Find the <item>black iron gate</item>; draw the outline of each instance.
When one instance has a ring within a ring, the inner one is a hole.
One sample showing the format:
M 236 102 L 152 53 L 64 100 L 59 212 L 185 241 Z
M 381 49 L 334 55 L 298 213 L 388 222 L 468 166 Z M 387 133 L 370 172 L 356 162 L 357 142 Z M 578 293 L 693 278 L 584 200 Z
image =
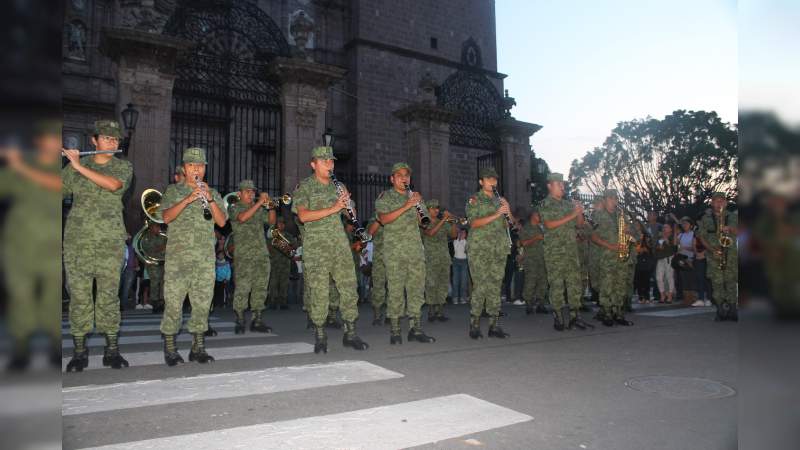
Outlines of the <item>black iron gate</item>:
M 258 189 L 276 195 L 281 187 L 281 158 L 282 152 L 280 86 L 267 77 L 267 66 L 275 56 L 288 56 L 290 50 L 281 31 L 268 15 L 254 3 L 244 0 L 179 0 L 179 5 L 165 28 L 165 33 L 192 41 L 197 45 L 178 67 L 172 100 L 171 149 L 171 172 L 180 163 L 183 150 L 189 146 L 205 147 L 209 163 L 206 174 L 208 184 L 223 193 L 236 190 L 241 179 L 253 179 Z

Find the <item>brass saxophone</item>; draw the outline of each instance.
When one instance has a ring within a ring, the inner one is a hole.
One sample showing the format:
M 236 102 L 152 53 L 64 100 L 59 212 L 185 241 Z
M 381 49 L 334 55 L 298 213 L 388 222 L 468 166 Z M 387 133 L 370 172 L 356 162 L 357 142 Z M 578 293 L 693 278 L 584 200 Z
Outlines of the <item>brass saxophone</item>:
M 618 259 L 621 261 L 627 261 L 630 255 L 630 243 L 634 241 L 633 237 L 626 233 L 625 232 L 626 223 L 622 209 L 618 209 Z
M 731 236 L 723 231 L 723 222 L 725 218 L 724 213 L 724 209 L 721 209 L 717 215 L 717 227 L 716 232 L 720 248 L 717 252 L 719 256 L 718 268 L 724 271 L 727 267 L 727 260 L 728 248 L 732 246 L 733 240 Z

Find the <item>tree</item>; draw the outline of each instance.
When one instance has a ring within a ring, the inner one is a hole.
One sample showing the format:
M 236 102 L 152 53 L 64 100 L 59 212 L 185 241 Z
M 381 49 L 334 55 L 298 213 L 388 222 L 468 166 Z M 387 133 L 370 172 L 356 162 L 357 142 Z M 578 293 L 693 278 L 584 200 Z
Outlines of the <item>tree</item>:
M 662 120 L 647 118 L 618 123 L 604 143 L 588 153 L 581 159 L 572 161 L 569 179 L 571 186 L 576 190 L 580 187 L 594 194 L 600 194 L 606 187 L 618 190 L 625 209 L 642 219 L 649 209 L 660 212 L 675 211 L 681 214 L 695 215 L 703 210 L 714 191 L 725 191 L 730 201 L 735 201 L 738 155 L 738 128 L 720 120 L 716 112 L 676 110 Z

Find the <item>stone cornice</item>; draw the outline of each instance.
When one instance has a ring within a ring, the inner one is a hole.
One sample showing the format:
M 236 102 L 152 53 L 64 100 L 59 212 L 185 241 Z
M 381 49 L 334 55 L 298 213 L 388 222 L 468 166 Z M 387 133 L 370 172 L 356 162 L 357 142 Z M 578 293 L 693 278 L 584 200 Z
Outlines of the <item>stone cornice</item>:
M 271 62 L 269 70 L 271 75 L 275 76 L 283 83 L 290 82 L 307 84 L 318 87 L 326 88 L 335 82 L 343 78 L 347 72 L 346 69 L 336 66 L 317 63 L 298 58 L 277 57 Z
M 449 123 L 455 120 L 459 115 L 447 109 L 428 103 L 416 102 L 393 112 L 393 115 L 405 122 L 418 121 L 431 121 L 445 123 Z
M 114 28 L 104 27 L 101 32 L 99 51 L 117 62 L 123 56 L 134 57 L 153 62 L 163 70 L 173 72 L 180 53 L 184 52 L 193 46 L 192 42 L 182 39 L 169 36 L 126 28 Z
M 495 123 L 495 127 L 501 135 L 510 135 L 519 137 L 528 138 L 540 130 L 542 126 L 537 124 L 519 121 L 513 118 L 505 118 Z

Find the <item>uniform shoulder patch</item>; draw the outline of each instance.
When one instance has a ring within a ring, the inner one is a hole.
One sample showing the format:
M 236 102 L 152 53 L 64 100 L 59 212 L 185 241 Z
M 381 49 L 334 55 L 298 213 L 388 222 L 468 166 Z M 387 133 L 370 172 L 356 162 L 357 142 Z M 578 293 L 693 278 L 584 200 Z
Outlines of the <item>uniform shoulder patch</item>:
M 477 202 L 477 198 L 473 195 L 468 199 L 468 203 L 471 205 L 475 205 Z

